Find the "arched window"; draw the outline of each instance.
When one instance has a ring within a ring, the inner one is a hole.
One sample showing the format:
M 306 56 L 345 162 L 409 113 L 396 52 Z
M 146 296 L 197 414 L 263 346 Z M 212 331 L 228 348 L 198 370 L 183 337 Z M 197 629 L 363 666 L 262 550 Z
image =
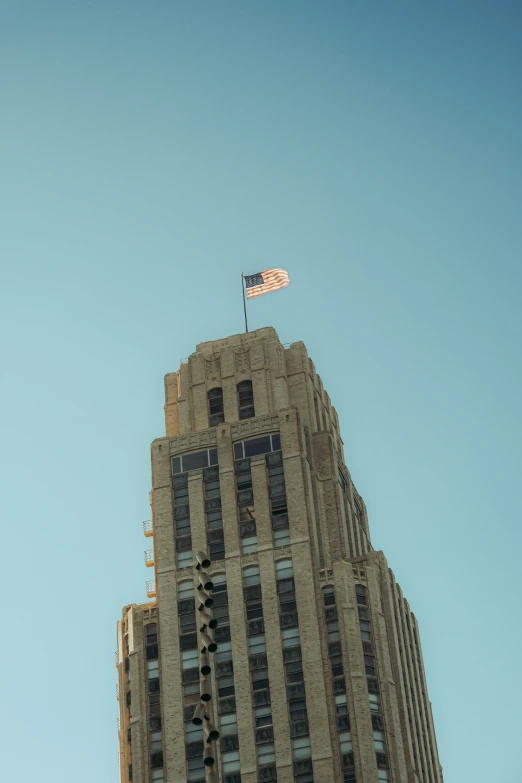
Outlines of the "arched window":
M 291 559 L 284 559 L 276 561 L 275 565 L 276 569 L 276 579 L 287 579 L 293 577 L 293 565 Z
M 258 566 L 251 566 L 243 569 L 243 583 L 245 586 L 254 585 L 260 585 L 260 574 Z
M 183 581 L 178 584 L 178 600 L 183 600 L 191 598 L 194 596 L 194 585 L 192 581 Z
M 223 422 L 224 422 L 223 392 L 221 387 L 216 387 L 208 391 L 209 423 L 209 427 L 214 427 Z
M 251 418 L 255 416 L 254 401 L 252 384 L 252 380 L 245 380 L 237 384 L 239 412 L 239 420 Z
M 154 623 L 147 625 L 145 629 L 146 633 L 146 644 L 157 643 L 157 625 Z

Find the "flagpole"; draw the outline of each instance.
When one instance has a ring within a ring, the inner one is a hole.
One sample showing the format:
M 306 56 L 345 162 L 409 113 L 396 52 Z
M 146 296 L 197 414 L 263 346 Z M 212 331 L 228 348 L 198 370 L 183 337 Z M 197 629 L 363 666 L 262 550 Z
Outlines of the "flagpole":
M 241 273 L 242 281 L 242 287 L 243 303 L 244 307 L 245 327 L 245 331 L 248 332 L 247 314 L 246 307 L 245 293 L 244 282 L 244 275 L 245 274 Z

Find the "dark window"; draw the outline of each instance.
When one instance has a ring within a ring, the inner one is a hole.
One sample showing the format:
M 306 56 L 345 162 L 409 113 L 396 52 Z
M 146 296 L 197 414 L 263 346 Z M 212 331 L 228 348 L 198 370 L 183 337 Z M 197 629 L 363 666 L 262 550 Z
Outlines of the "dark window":
M 207 526 L 209 530 L 214 529 L 218 529 L 222 528 L 223 524 L 222 515 L 222 510 L 217 510 L 207 513 Z
M 263 610 L 261 601 L 248 601 L 247 604 L 247 608 L 246 612 L 248 621 L 257 618 L 263 617 Z
M 280 435 L 277 433 L 252 439 L 234 443 L 234 456 L 236 460 L 239 460 L 260 454 L 266 454 L 273 451 L 279 451 L 281 448 Z
M 335 677 L 343 675 L 344 671 L 341 656 L 337 656 L 330 659 L 331 663 L 332 672 L 332 676 Z
M 239 416 L 240 420 L 255 417 L 254 401 L 252 385 L 252 381 L 246 380 L 237 384 L 238 399 L 239 407 Z
M 307 718 L 306 702 L 305 699 L 299 699 L 289 702 L 290 714 L 290 721 L 293 722 L 299 720 L 306 720 Z
M 291 684 L 303 682 L 303 678 L 302 661 L 286 664 L 286 680 L 287 684 Z
M 222 388 L 216 388 L 211 389 L 208 393 L 209 417 L 209 426 L 214 427 L 224 421 L 224 416 L 223 397 Z
M 261 690 L 268 688 L 269 684 L 269 680 L 266 674 L 266 669 L 261 672 L 252 672 L 252 688 L 254 691 Z
M 237 475 L 237 485 L 238 491 L 252 488 L 252 476 L 250 472 L 245 472 Z
M 189 535 L 191 531 L 190 524 L 190 520 L 187 516 L 186 518 L 180 520 L 176 520 L 176 537 L 183 537 Z
M 273 516 L 284 514 L 288 513 L 286 495 L 271 499 L 271 507 Z
M 188 487 L 182 487 L 174 490 L 175 505 L 180 505 L 188 503 Z
M 224 541 L 218 541 L 213 543 L 209 544 L 210 555 L 212 560 L 215 561 L 223 559 L 225 555 L 225 548 Z
M 217 679 L 217 683 L 218 695 L 220 697 L 232 696 L 235 692 L 234 679 L 233 677 L 225 677 Z
M 335 598 L 334 589 L 332 586 L 328 586 L 323 589 L 323 595 L 324 605 L 326 606 L 335 605 Z
M 152 644 L 157 642 L 157 625 L 154 623 L 146 626 L 146 644 Z
M 195 618 L 193 614 L 187 614 L 181 615 L 179 617 L 180 633 L 195 632 L 196 630 L 196 622 Z
M 186 454 L 181 457 L 173 457 L 171 461 L 172 469 L 172 473 L 175 475 L 180 473 L 207 467 L 210 465 L 218 465 L 217 448 L 212 448 L 201 451 Z

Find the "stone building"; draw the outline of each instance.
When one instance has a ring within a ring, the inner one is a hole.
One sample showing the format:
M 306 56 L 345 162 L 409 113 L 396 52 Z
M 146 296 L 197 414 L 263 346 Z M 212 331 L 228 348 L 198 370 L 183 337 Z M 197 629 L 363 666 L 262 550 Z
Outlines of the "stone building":
M 205 343 L 164 380 L 166 436 L 152 442 L 152 520 L 144 529 L 153 546 L 144 557 L 156 574 L 146 590 L 153 602 L 125 607 L 118 626 L 119 728 L 121 783 L 203 783 L 204 779 L 226 783 L 378 783 L 443 783 L 416 619 L 382 553 L 372 547 L 365 503 L 358 493 L 344 461 L 338 415 L 302 342 L 282 346 L 274 329 L 270 327 Z M 215 630 L 206 629 L 217 645 L 215 653 L 202 654 L 201 596 L 212 595 Z M 191 722 L 204 691 L 208 691 L 206 709 L 220 736 L 210 746 L 201 726 Z M 212 591 L 198 591 L 197 552 L 209 553 Z M 204 752 L 215 756 L 214 767 L 204 766 Z M 212 674 L 203 678 L 204 664 Z

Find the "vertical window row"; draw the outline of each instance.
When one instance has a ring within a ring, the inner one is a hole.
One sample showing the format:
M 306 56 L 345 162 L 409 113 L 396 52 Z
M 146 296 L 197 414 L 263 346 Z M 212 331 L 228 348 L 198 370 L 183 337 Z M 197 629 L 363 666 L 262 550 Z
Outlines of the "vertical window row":
M 293 761 L 293 771 L 295 783 L 313 783 L 313 776 L 306 697 L 303 672 L 293 567 L 292 559 L 276 560 L 276 587 L 278 598 L 285 673 L 286 691 L 289 714 Z
M 213 561 L 224 559 L 225 551 L 220 491 L 219 467 L 209 467 L 203 470 L 203 476 L 205 500 L 205 508 L 207 520 L 207 538 L 210 556 Z
M 378 781 L 389 781 L 388 763 L 385 748 L 384 719 L 380 710 L 379 683 L 376 670 L 374 652 L 371 634 L 371 624 L 367 588 L 361 584 L 356 584 L 355 589 L 360 621 L 360 628 L 368 690 L 372 721 L 374 745 L 378 770 Z
M 212 577 L 213 583 L 213 617 L 218 620 L 218 625 L 214 632 L 214 640 L 219 643 L 215 656 L 216 666 L 215 670 L 218 705 L 221 757 L 225 783 L 240 783 L 240 771 L 235 689 L 228 603 L 228 592 L 225 575 L 221 574 Z
M 252 380 L 245 380 L 237 384 L 238 405 L 239 411 L 239 419 L 241 420 L 255 417 L 254 399 L 253 395 Z
M 188 492 L 188 473 L 180 473 L 173 476 L 172 481 L 173 485 L 174 507 L 175 540 L 176 550 L 176 560 L 178 568 L 183 568 L 191 565 L 193 561 L 190 521 L 189 501 Z
M 178 609 L 179 641 L 181 656 L 183 696 L 185 705 L 189 705 L 198 701 L 199 695 L 199 673 L 197 625 L 195 611 L 195 597 L 193 581 L 184 581 L 178 584 Z
M 145 626 L 145 645 L 147 672 L 148 725 L 149 729 L 149 742 L 151 779 L 156 783 L 164 782 L 163 765 L 163 753 L 161 723 L 160 686 L 159 673 L 157 623 L 152 623 Z
M 254 499 L 252 485 L 251 463 L 250 458 L 235 460 L 236 485 L 237 491 L 237 502 L 239 518 L 239 535 L 241 539 L 242 553 L 246 554 L 257 552 L 258 548 L 257 530 L 256 527 Z
M 261 769 L 260 778 L 264 781 L 277 781 L 277 775 L 275 765 L 275 751 L 272 719 L 271 700 L 264 628 L 262 597 L 259 566 L 253 566 L 243 569 L 243 589 L 246 619 L 246 631 L 249 649 L 249 666 L 251 681 L 251 693 L 255 725 L 255 738 L 257 753 L 257 765 Z
M 285 482 L 282 455 L 281 451 L 266 454 L 265 458 L 267 467 L 269 496 L 270 500 L 274 547 L 290 545 L 290 536 Z
M 344 783 L 355 783 L 354 761 L 350 728 L 342 654 L 334 587 L 326 586 L 323 590 L 324 616 L 327 629 L 328 653 L 332 677 L 332 684 L 336 713 L 336 722 L 341 760 L 341 765 Z
M 217 387 L 208 391 L 207 395 L 208 401 L 209 423 L 210 428 L 217 426 L 224 421 L 224 416 L 223 393 L 222 388 Z

